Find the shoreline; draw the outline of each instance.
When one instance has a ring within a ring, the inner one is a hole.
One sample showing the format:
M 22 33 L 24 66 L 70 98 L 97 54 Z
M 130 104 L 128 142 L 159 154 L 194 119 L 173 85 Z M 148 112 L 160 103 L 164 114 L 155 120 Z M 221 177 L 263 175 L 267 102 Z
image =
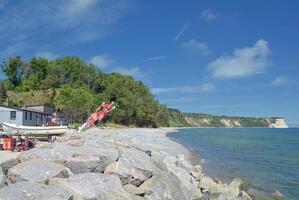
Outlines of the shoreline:
M 161 200 L 165 199 L 184 200 L 227 199 L 252 200 L 250 196 L 242 189 L 242 181 L 236 177 L 230 184 L 223 183 L 219 180 L 215 180 L 202 173 L 202 166 L 194 162 L 195 153 L 177 141 L 174 141 L 166 135 L 179 131 L 177 128 L 160 128 L 156 129 L 142 128 L 114 129 L 106 129 L 92 128 L 83 133 L 77 134 L 67 134 L 59 138 L 53 143 L 47 143 L 39 142 L 35 148 L 23 153 L 9 163 L 0 163 L 3 169 L 6 186 L 0 189 L 0 195 L 4 200 L 11 199 L 12 195 L 21 195 L 23 190 L 27 190 L 32 196 L 37 195 L 46 197 L 50 193 L 64 195 L 63 198 L 57 196 L 53 199 L 67 199 L 71 196 L 74 200 L 92 198 L 101 200 L 100 196 L 113 200 L 127 199 L 138 200 Z M 27 184 L 30 181 L 33 185 Z M 34 188 L 44 188 L 39 190 Z

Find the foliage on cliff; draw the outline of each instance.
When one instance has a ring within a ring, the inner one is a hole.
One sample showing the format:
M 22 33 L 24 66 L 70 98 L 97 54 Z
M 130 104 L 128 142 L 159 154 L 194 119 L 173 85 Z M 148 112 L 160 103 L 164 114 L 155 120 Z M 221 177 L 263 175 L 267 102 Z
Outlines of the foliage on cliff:
M 169 113 L 166 107 L 160 104 L 154 97 L 146 86 L 140 81 L 135 81 L 132 77 L 122 75 L 117 73 L 105 74 L 94 66 L 83 61 L 76 57 L 65 57 L 56 59 L 52 61 L 42 58 L 33 58 L 28 61 L 23 60 L 19 57 L 11 57 L 8 61 L 3 63 L 1 67 L 7 78 L 5 82 L 9 93 L 8 104 L 16 106 L 22 106 L 27 104 L 42 103 L 48 103 L 60 110 L 72 121 L 77 122 L 82 122 L 87 118 L 89 113 L 93 110 L 103 101 L 107 102 L 116 101 L 117 108 L 109 117 L 109 121 L 126 125 L 132 125 L 140 127 L 148 127 L 169 126 Z

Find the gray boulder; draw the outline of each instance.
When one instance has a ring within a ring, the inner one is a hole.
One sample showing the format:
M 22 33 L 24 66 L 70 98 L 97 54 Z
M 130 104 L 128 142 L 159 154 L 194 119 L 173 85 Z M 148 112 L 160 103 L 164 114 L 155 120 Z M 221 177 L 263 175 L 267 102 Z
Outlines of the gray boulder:
M 105 199 L 109 200 L 124 199 L 134 199 L 133 196 L 126 192 L 122 187 L 119 177 L 112 175 L 103 174 L 95 173 L 87 173 L 83 174 L 79 174 L 73 175 L 66 179 L 60 178 L 53 178 L 49 179 L 49 185 L 58 186 L 56 187 L 62 188 L 68 191 L 73 194 L 74 200 L 100 200 Z
M 19 163 L 17 159 L 15 158 L 10 158 L 12 159 L 5 160 L 5 161 L 0 163 L 0 168 L 2 169 L 3 173 L 3 174 L 7 174 L 8 170 Z
M 148 179 L 154 174 L 158 174 L 160 171 L 158 167 L 156 167 L 152 161 L 150 156 L 146 153 L 142 151 L 135 149 L 127 148 L 123 148 L 122 147 L 120 156 L 117 162 L 115 162 L 107 166 L 105 170 L 105 173 L 110 174 L 114 174 L 119 176 L 122 183 L 123 184 L 132 184 L 136 186 L 138 186 L 142 183 Z
M 62 177 L 64 178 L 69 176 L 69 173 L 67 169 L 63 165 L 41 160 L 30 160 L 17 165 L 8 170 L 7 178 L 13 183 L 24 181 L 36 182 L 43 183 L 49 178 L 54 177 Z
M 139 185 L 140 189 L 141 189 L 146 191 L 145 198 L 151 200 L 163 200 L 167 199 L 176 200 L 191 200 L 191 198 L 188 193 L 188 192 L 185 187 L 180 181 L 173 173 L 169 172 L 162 173 L 160 176 L 154 176 L 145 182 L 140 186 Z
M 147 192 L 146 191 L 139 187 L 137 187 L 131 184 L 125 184 L 127 185 L 123 185 L 123 188 L 129 193 L 135 195 L 143 195 Z
M 103 172 L 106 166 L 106 164 L 100 157 L 91 155 L 79 155 L 70 158 L 66 160 L 65 166 L 69 168 L 74 174 L 84 173 L 91 172 L 96 172 L 100 173 Z
M 53 200 L 72 200 L 72 195 L 68 192 L 59 188 L 51 186 L 34 183 L 28 182 L 21 182 L 8 186 L 0 189 L 0 200 Z
M 4 173 L 3 175 L 3 171 L 1 167 L 0 168 L 0 188 L 4 187 L 6 182 L 6 177 Z
M 120 179 L 123 185 L 128 184 L 132 184 L 136 186 L 138 186 L 146 180 L 148 180 L 147 179 L 143 173 L 138 169 L 129 165 L 121 160 L 116 162 L 115 162 L 107 166 L 104 173 L 107 174 L 113 174 L 119 176 Z

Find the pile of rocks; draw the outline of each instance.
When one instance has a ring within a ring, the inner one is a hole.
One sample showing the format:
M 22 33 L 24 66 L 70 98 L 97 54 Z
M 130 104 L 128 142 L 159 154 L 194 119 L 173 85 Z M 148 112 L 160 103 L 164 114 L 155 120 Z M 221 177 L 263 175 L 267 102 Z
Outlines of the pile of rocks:
M 204 175 L 201 166 L 192 164 L 190 151 L 181 145 L 165 137 L 166 133 L 174 130 L 158 129 L 98 129 L 94 128 L 79 134 L 68 134 L 60 138 L 53 144 L 39 143 L 37 147 L 21 154 L 16 158 L 0 164 L 0 200 L 23 199 L 47 199 L 102 200 L 121 200 L 125 199 L 140 200 L 206 200 L 210 199 L 229 200 L 251 200 L 250 196 L 242 190 L 242 181 L 238 178 L 229 184 L 225 184 Z

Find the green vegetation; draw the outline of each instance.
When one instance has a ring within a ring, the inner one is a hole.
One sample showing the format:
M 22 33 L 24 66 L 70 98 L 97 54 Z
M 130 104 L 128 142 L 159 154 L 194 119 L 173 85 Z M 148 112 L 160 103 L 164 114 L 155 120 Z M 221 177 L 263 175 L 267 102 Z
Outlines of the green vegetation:
M 147 127 L 169 126 L 169 113 L 167 107 L 159 103 L 154 97 L 146 86 L 140 81 L 135 81 L 132 77 L 114 73 L 108 74 L 104 73 L 91 64 L 88 64 L 76 57 L 65 57 L 56 59 L 52 61 L 42 58 L 33 58 L 27 62 L 18 57 L 8 58 L 8 61 L 3 63 L 1 67 L 7 78 L 4 87 L 8 89 L 8 99 L 6 100 L 4 91 L 1 94 L 1 84 L 0 87 L 0 99 L 5 98 L 2 103 L 5 101 L 10 105 L 15 106 L 21 106 L 31 104 L 49 104 L 55 107 L 55 109 L 62 111 L 72 122 L 82 123 L 95 108 L 100 105 L 103 101 L 107 102 L 116 101 L 117 109 L 113 111 L 107 120 L 112 123 L 121 124 L 128 126 Z
M 33 58 L 28 61 L 22 60 L 21 57 L 12 57 L 1 65 L 2 70 L 8 78 L 0 83 L 0 104 L 5 103 L 12 106 L 21 106 L 33 104 L 50 104 L 57 110 L 61 110 L 73 124 L 84 122 L 92 111 L 103 102 L 108 102 L 115 101 L 117 108 L 105 119 L 105 123 L 116 126 L 121 125 L 135 127 L 158 127 L 162 126 L 183 127 L 193 126 L 194 127 L 227 127 L 230 122 L 232 127 L 265 127 L 274 122 L 276 118 L 254 118 L 238 117 L 216 116 L 206 114 L 190 113 L 182 113 L 178 110 L 168 108 L 157 101 L 146 86 L 140 81 L 136 81 L 130 76 L 126 76 L 116 73 L 107 74 L 102 72 L 94 66 L 83 61 L 76 57 L 66 57 L 60 58 L 50 61 L 43 58 Z

